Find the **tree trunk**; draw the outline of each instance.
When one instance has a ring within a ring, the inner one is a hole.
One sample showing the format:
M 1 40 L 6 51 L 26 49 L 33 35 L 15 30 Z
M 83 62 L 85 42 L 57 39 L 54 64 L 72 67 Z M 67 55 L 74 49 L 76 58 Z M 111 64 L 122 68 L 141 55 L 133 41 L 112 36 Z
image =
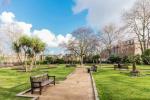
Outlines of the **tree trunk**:
M 34 55 L 31 59 L 30 70 L 31 71 L 32 71 L 34 63 Z
M 132 68 L 133 72 L 136 72 L 136 63 L 134 61 L 133 64 Z
M 18 62 L 22 63 L 21 57 L 20 57 L 19 53 L 17 53 L 18 61 Z
M 27 60 L 26 62 L 27 58 L 25 53 L 25 62 L 24 60 L 25 71 L 28 72 L 28 71 Z
M 34 57 L 34 64 L 37 69 L 36 63 L 37 65 L 36 58 L 36 54 Z
M 94 60 L 93 59 L 93 64 L 95 64 Z
M 99 62 L 97 58 L 96 63 L 97 65 Z
M 109 58 L 111 55 L 111 47 L 110 49 L 109 47 L 108 52 Z
M 82 68 L 83 66 L 83 54 L 80 58 L 80 62 Z
M 100 63 L 99 61 L 100 67 L 101 68 L 102 67 L 101 63 L 102 61 L 100 57 Z

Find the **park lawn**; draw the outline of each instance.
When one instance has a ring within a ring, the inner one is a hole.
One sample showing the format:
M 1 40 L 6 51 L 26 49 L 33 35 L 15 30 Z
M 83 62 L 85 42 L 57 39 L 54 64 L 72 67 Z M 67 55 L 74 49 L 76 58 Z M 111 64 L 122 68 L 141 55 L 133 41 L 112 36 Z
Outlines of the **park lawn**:
M 102 67 L 100 68 L 98 68 L 98 72 L 94 73 L 93 74 L 95 81 L 98 93 L 101 100 L 150 100 L 150 66 L 142 65 L 136 67 L 141 71 L 141 73 L 139 77 L 134 77 L 130 76 L 130 71 L 125 71 L 113 70 L 113 65 L 102 65 Z M 130 65 L 130 69 L 131 71 L 131 67 Z
M 44 73 L 48 73 L 50 75 L 55 75 L 57 81 L 64 80 L 68 74 L 69 75 L 74 69 L 75 68 L 66 68 L 65 65 L 54 65 L 58 67 L 54 68 L 49 68 L 49 70 L 47 65 L 40 65 L 39 67 L 35 69 L 31 72 L 19 72 L 15 70 L 9 69 L 11 68 L 1 68 L 0 71 L 0 100 L 28 100 L 30 99 L 17 97 L 15 95 L 18 93 L 27 89 L 30 88 L 30 82 L 29 78 L 31 75 L 35 75 Z

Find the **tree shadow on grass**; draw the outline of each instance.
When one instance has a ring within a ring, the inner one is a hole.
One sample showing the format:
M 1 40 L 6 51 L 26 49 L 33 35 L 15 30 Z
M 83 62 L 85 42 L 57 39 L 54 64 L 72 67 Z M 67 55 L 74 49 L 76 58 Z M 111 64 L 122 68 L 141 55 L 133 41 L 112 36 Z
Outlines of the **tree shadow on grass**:
M 120 71 L 119 73 L 122 75 L 129 76 L 130 77 L 131 76 L 130 71 L 126 72 L 128 71 Z
M 140 70 L 146 70 L 150 71 L 150 69 L 145 69 L 141 68 L 143 69 L 140 68 Z

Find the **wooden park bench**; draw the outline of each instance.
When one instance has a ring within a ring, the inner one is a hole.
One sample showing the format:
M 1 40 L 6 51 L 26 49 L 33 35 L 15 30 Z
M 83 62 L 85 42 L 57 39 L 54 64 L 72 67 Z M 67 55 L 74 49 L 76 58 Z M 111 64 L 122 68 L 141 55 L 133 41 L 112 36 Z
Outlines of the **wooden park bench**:
M 38 76 L 32 76 L 30 77 L 31 87 L 31 92 L 33 95 L 34 89 L 39 89 L 40 94 L 40 96 L 42 92 L 42 88 L 47 85 L 52 84 L 56 85 L 55 84 L 55 76 L 50 76 L 46 73 L 47 74 L 36 75 Z
M 129 69 L 128 65 L 124 64 L 114 64 L 114 70 L 119 69 L 119 70 L 124 69 L 129 70 Z
M 87 72 L 90 73 L 90 71 L 97 72 L 97 66 L 93 65 L 91 68 L 87 68 Z

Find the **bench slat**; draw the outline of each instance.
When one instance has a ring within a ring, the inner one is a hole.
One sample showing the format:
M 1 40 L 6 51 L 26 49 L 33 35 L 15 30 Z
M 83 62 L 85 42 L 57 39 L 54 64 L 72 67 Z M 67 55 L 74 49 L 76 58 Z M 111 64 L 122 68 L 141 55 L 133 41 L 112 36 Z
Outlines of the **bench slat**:
M 41 95 L 42 87 L 43 87 L 52 83 L 55 85 L 55 76 L 49 76 L 47 73 L 45 74 L 33 76 L 30 77 L 31 87 L 31 91 L 33 95 L 34 89 L 39 88 L 40 89 L 40 93 Z M 52 78 L 51 79 L 51 77 L 52 77 Z

